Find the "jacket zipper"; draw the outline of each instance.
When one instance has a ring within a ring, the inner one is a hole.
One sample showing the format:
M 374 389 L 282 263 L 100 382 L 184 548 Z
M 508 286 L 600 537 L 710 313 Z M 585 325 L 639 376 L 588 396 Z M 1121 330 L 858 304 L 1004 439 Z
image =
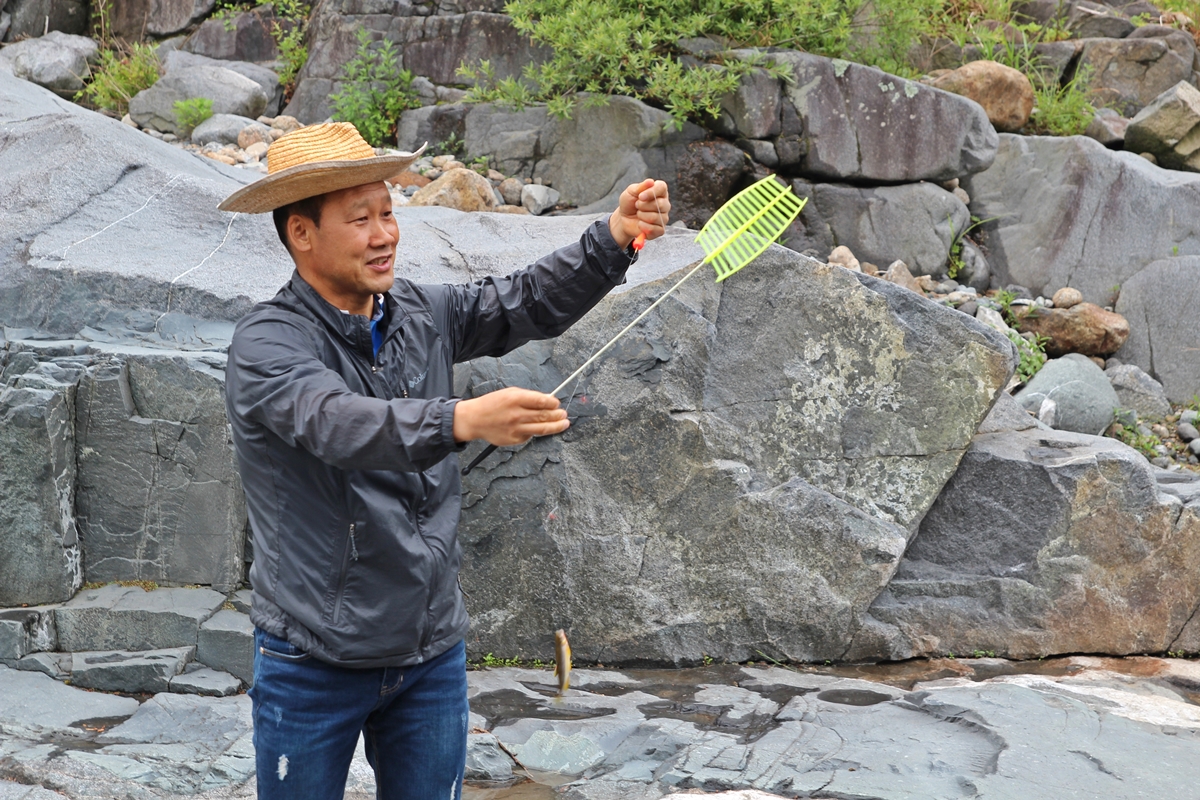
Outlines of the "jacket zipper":
M 355 540 L 356 524 L 352 522 L 349 527 L 348 547 L 344 549 L 341 569 L 339 575 L 332 618 L 332 623 L 337 624 L 340 617 L 340 612 L 343 602 L 350 560 L 357 562 L 359 558 Z M 347 549 L 349 552 L 347 557 Z

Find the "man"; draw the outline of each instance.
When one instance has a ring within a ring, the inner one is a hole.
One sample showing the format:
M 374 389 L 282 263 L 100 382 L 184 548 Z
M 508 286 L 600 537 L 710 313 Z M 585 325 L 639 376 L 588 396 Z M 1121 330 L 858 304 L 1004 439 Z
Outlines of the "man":
M 489 278 L 465 286 L 420 286 L 394 276 L 398 231 L 385 179 L 403 171 L 420 153 L 378 157 L 349 123 L 307 127 L 278 139 L 268 153 L 269 175 L 223 201 L 222 210 L 274 214 L 277 229 L 297 268 L 273 300 L 258 305 L 237 324 L 227 370 L 227 406 L 249 510 L 255 557 L 250 575 L 256 642 L 253 710 L 259 798 L 340 798 L 360 731 L 383 800 L 461 797 L 468 716 L 463 638 L 469 625 L 457 580 L 461 557 L 456 535 L 461 501 L 457 453 L 472 439 L 506 446 L 564 431 L 569 423 L 556 397 L 515 387 L 460 402 L 451 396 L 454 362 L 506 353 L 529 340 L 560 335 L 619 282 L 636 255 L 629 245 L 639 233 L 661 237 L 669 209 L 667 185 L 649 180 L 627 188 L 610 219 L 590 225 L 580 240 L 505 278 Z

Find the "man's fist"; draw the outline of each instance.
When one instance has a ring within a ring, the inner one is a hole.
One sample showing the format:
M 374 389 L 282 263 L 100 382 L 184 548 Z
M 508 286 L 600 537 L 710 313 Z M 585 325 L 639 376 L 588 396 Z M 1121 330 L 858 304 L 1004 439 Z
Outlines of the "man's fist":
M 614 239 L 622 249 L 627 248 L 639 234 L 644 234 L 647 240 L 661 237 L 669 220 L 670 204 L 667 183 L 648 179 L 629 186 L 620 196 L 619 205 L 610 218 L 610 230 Z
M 463 442 L 481 438 L 494 445 L 503 446 L 523 443 L 535 436 L 544 436 L 560 433 L 568 428 L 567 412 L 560 408 L 558 399 L 550 395 L 520 388 L 510 387 L 457 403 L 454 410 L 453 433 L 456 441 Z

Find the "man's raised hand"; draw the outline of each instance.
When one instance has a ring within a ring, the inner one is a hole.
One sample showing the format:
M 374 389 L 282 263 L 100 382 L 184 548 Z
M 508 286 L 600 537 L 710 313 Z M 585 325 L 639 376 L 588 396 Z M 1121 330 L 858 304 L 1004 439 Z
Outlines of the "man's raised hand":
M 669 222 L 670 200 L 666 182 L 647 179 L 639 183 L 630 185 L 620 196 L 618 208 L 612 214 L 609 221 L 610 231 L 617 244 L 623 249 L 628 247 L 639 234 L 644 234 L 647 240 L 658 238 L 664 234 L 664 229 Z
M 548 394 L 514 387 L 510 387 L 457 403 L 454 410 L 453 431 L 456 441 L 463 442 L 481 438 L 496 446 L 521 444 L 533 437 L 551 435 L 563 432 L 569 427 L 566 410 L 560 408 L 558 399 Z

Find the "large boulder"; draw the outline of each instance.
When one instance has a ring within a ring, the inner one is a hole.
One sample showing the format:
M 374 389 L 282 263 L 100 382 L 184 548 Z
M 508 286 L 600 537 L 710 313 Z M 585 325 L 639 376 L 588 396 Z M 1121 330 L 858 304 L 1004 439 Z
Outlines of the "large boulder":
M 1160 422 L 1171 413 L 1171 407 L 1162 384 L 1134 364 L 1121 364 L 1107 368 L 1105 374 L 1117 395 L 1122 409 L 1129 409 L 1136 412 L 1139 420 L 1151 422 Z
M 74 508 L 76 481 L 74 419 L 75 389 L 73 383 L 61 383 L 42 373 L 25 380 L 14 378 L 11 385 L 0 389 L 0 521 L 0 607 L 66 601 L 82 583 L 81 557 Z
M 743 661 L 761 650 L 800 660 L 841 658 L 866 602 L 885 586 L 901 552 L 1012 369 L 1009 342 L 973 319 L 886 282 L 822 264 L 776 246 L 728 282 L 690 281 L 590 373 L 569 388 L 572 431 L 494 456 L 465 478 L 461 540 L 464 552 L 463 582 L 474 624 L 467 643 L 472 652 L 532 655 L 544 647 L 546 629 L 570 627 L 577 657 L 609 663 L 643 660 L 689 662 L 708 656 Z M 679 277 L 678 272 L 615 295 L 557 341 L 527 346 L 497 361 L 480 358 L 458 378 L 467 395 L 510 383 L 548 390 Z
M 1034 92 L 1030 79 L 1018 70 L 994 61 L 984 60 L 971 62 L 937 78 L 931 83 L 934 87 L 970 98 L 981 105 L 987 114 L 989 120 L 998 131 L 1017 132 L 1028 122 L 1034 106 Z
M 513 28 L 510 16 L 492 12 L 503 10 L 494 3 L 467 3 L 465 8 L 446 3 L 441 14 L 409 3 L 345 0 L 318 4 L 308 28 L 309 56 L 298 76 L 296 90 L 285 112 L 307 124 L 324 121 L 331 113 L 330 96 L 341 89 L 343 68 L 358 52 L 357 31 L 366 30 L 376 39 L 394 42 L 406 68 L 438 85 L 459 85 L 464 80 L 455 73 L 460 64 L 476 65 L 487 59 L 497 78 L 520 77 L 525 66 L 546 59 L 550 51 L 532 43 Z M 486 6 L 489 11 L 475 10 Z
M 670 187 L 672 208 L 670 214 L 672 221 L 681 221 L 690 228 L 699 229 L 732 195 L 750 166 L 747 156 L 742 150 L 725 141 L 716 140 L 690 143 L 677 163 L 678 169 L 676 182 Z
M 52 31 L 47 35 L 14 43 L 0 50 L 0 68 L 7 66 L 15 76 L 33 82 L 69 99 L 84 86 L 84 80 L 90 76 L 90 65 L 98 56 L 98 46 L 95 41 L 87 37 Z
M 999 285 L 1018 284 L 1047 297 L 1067 284 L 1081 291 L 1085 300 L 1101 306 L 1109 305 L 1128 280 L 1151 262 L 1177 254 L 1200 253 L 1200 176 L 1164 170 L 1129 152 L 1115 152 L 1086 137 L 1028 137 L 1003 134 L 994 166 L 964 181 L 974 215 L 986 221 L 981 227 L 988 251 L 988 260 Z M 1141 317 L 1117 310 L 1132 321 L 1136 333 Z
M 1168 398 L 1175 403 L 1191 402 L 1200 390 L 1200 354 L 1194 321 L 1200 306 L 1200 257 L 1189 256 L 1156 261 L 1146 266 L 1122 284 L 1116 310 L 1134 322 L 1130 337 L 1116 355 L 1122 362 L 1134 364 L 1161 382 Z
M 215 0 L 111 0 L 110 25 L 114 35 L 133 41 L 147 35 L 158 37 L 168 37 L 182 32 L 211 14 L 215 6 Z
M 1191 78 L 1196 50 L 1195 42 L 1189 33 L 1160 25 L 1146 25 L 1123 39 L 1099 38 L 1083 40 L 1075 69 L 1077 74 L 1086 74 L 1086 88 L 1094 96 L 1096 104 L 1114 108 L 1126 116 L 1132 116 L 1176 84 Z
M 1182 81 L 1160 95 L 1129 121 L 1124 140 L 1125 149 L 1137 153 L 1150 152 L 1159 164 L 1168 168 L 1200 172 L 1200 137 L 1190 135 L 1200 124 L 1200 90 L 1188 82 Z
M 788 50 L 768 56 L 776 63 L 789 65 L 794 77 L 784 90 L 802 122 L 802 131 L 783 126 L 782 135 L 799 135 L 805 152 L 797 168 L 800 173 L 817 179 L 880 182 L 944 181 L 986 169 L 996 156 L 997 135 L 982 107 L 971 100 L 865 66 Z
M 187 39 L 180 48 L 184 51 L 215 59 L 248 62 L 272 62 L 280 56 L 272 31 L 276 25 L 282 24 L 288 27 L 291 23 L 280 23 L 275 14 L 273 6 L 268 4 L 240 12 L 229 18 L 212 18 L 204 21 Z
M 1056 429 L 1099 436 L 1113 422 L 1114 411 L 1121 406 L 1119 399 L 1103 371 L 1087 357 L 1077 354 L 1069 354 L 1059 358 L 1049 360 L 1017 395 L 1017 400 L 1025 409 Z
M 416 206 L 442 206 L 468 212 L 493 210 L 498 204 L 493 188 L 488 180 L 472 170 L 460 167 L 448 171 L 432 182 L 418 190 L 410 199 L 410 204 Z
M 200 98 L 211 99 L 213 114 L 229 114 L 252 118 L 262 115 L 273 97 L 272 91 L 262 83 L 270 80 L 258 72 L 274 74 L 269 70 L 245 63 L 236 68 L 238 62 L 220 62 L 176 50 L 169 53 L 164 65 L 166 72 L 155 84 L 134 96 L 129 103 L 129 114 L 140 126 L 177 134 L 183 132 L 176 120 L 175 102 Z M 250 67 L 254 77 L 243 74 Z M 278 90 L 278 78 L 274 77 L 274 89 Z
M 705 138 L 704 131 L 691 123 L 676 131 L 668 114 L 630 97 L 612 97 L 602 105 L 589 105 L 584 98 L 568 120 L 555 117 L 542 106 L 532 106 L 518 112 L 492 103 L 473 106 L 465 116 L 465 144 L 469 157 L 488 157 L 495 168 L 507 175 L 540 178 L 560 192 L 563 204 L 578 206 L 580 214 L 614 209 L 618 195 L 629 185 L 651 176 L 673 182 L 688 144 Z
M 785 240 L 789 248 L 800 251 L 812 249 L 823 259 L 837 246 L 847 246 L 860 261 L 867 261 L 882 267 L 901 259 L 916 274 L 943 274 L 953 243 L 971 226 L 970 213 L 960 199 L 934 184 L 924 183 L 874 187 L 858 187 L 836 184 L 816 184 L 797 179 L 792 185 L 796 194 L 810 199 Z
M 270 66 L 241 61 L 212 58 L 179 49 L 168 52 L 163 58 L 163 70 L 168 73 L 198 66 L 217 67 L 230 70 L 251 80 L 258 84 L 266 95 L 268 100 L 264 113 L 269 116 L 276 115 L 280 107 L 283 95 L 278 75 Z
M 1008 658 L 1032 658 L 1061 653 L 1139 653 L 1168 651 L 1200 601 L 1200 504 L 1187 505 L 1157 489 L 1152 468 L 1141 454 L 1114 440 L 1071 433 L 1030 429 L 977 435 L 959 469 L 924 520 L 889 587 L 870 609 L 872 620 L 856 644 L 854 654 L 898 659 L 988 650 Z
M 1027 306 L 1016 314 L 1018 331 L 1046 337 L 1045 350 L 1050 357 L 1058 357 L 1070 353 L 1078 353 L 1089 356 L 1108 356 L 1116 352 L 1130 336 L 1129 321 L 1121 315 L 1101 308 L 1092 303 L 1081 302 L 1066 308 L 1049 308 L 1041 306 Z
M 5 40 L 11 42 L 24 38 L 33 38 L 40 37 L 51 30 L 68 34 L 81 35 L 87 33 L 89 18 L 89 4 L 84 0 L 9 0 L 2 9 L 3 15 L 9 17 L 9 25 Z
M 76 500 L 86 577 L 91 581 L 148 580 L 167 585 L 205 584 L 230 592 L 242 583 L 246 516 L 245 503 L 225 416 L 223 356 L 208 354 L 196 357 L 164 354 L 115 357 L 92 367 L 80 382 L 76 418 L 78 485 Z

